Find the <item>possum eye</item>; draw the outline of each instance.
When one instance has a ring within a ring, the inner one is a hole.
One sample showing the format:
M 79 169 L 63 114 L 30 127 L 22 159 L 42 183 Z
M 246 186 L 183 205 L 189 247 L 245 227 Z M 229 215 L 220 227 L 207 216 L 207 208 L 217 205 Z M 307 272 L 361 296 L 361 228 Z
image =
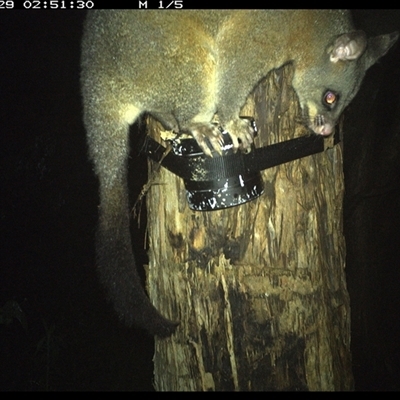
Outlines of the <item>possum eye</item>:
M 335 105 L 337 102 L 339 98 L 338 94 L 330 90 L 327 90 L 323 96 L 323 104 L 329 108 L 330 109 L 332 109 Z

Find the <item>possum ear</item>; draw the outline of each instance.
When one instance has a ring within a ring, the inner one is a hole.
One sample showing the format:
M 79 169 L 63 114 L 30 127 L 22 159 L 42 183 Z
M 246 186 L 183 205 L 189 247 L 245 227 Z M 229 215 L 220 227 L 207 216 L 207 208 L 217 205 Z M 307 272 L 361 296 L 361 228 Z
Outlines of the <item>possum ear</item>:
M 382 35 L 371 38 L 368 39 L 368 45 L 366 59 L 366 69 L 375 64 L 378 59 L 385 55 L 390 48 L 394 45 L 398 38 L 399 34 L 397 31 L 390 34 Z
M 350 32 L 345 34 L 343 34 L 336 39 L 330 52 L 330 61 L 334 63 L 340 60 L 344 61 L 347 60 L 354 60 L 360 57 L 364 52 L 367 46 L 367 41 L 365 32 L 359 30 L 359 31 Z

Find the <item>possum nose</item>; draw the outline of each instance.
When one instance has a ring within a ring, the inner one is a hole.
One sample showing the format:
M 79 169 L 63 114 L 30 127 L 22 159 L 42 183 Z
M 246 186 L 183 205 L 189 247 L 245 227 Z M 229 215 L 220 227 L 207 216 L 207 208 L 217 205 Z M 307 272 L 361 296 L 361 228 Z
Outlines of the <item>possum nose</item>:
M 322 115 L 319 115 L 315 117 L 313 127 L 314 132 L 321 135 L 325 136 L 329 136 L 332 133 L 333 129 L 333 124 L 326 122 L 326 118 Z
M 317 126 L 313 129 L 316 134 L 319 134 L 323 136 L 328 136 L 332 133 L 333 129 L 332 125 L 330 124 L 325 124 L 323 125 Z
M 319 134 L 321 134 L 323 136 L 328 136 L 332 133 L 333 129 L 333 126 L 331 124 L 327 123 L 319 127 L 316 128 L 319 130 Z

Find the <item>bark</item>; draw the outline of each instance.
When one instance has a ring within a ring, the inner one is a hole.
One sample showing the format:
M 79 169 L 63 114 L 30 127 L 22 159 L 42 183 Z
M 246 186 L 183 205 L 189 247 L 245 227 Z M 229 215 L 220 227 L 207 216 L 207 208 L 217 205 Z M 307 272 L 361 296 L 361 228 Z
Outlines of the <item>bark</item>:
M 353 388 L 350 349 L 350 311 L 345 279 L 345 244 L 342 229 L 343 176 L 341 146 L 337 146 L 322 153 L 268 169 L 262 173 L 266 192 L 256 200 L 241 206 L 219 211 L 205 212 L 190 211 L 186 201 L 182 180 L 163 168 L 151 186 L 147 202 L 149 243 L 148 289 L 153 303 L 166 316 L 181 323 L 172 339 L 156 340 L 154 361 L 156 390 L 348 390 Z M 259 131 L 256 146 L 271 144 L 308 134 L 302 123 L 296 95 L 290 85 L 292 69 L 288 66 L 272 73 L 257 87 L 242 114 L 255 116 Z M 150 134 L 157 138 L 161 127 L 153 120 L 149 125 Z

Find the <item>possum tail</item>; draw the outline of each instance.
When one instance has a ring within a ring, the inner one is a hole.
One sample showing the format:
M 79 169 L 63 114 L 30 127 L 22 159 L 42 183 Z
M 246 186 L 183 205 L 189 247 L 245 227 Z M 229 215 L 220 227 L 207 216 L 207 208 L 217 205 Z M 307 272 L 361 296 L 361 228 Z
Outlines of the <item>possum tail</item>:
M 104 98 L 93 89 L 99 86 L 89 80 L 90 75 L 88 72 L 83 79 L 84 111 L 84 118 L 90 155 L 93 162 L 95 171 L 99 179 L 100 202 L 99 211 L 99 221 L 96 237 L 97 262 L 100 279 L 119 316 L 128 326 L 137 325 L 146 329 L 150 334 L 165 337 L 171 335 L 175 330 L 178 324 L 164 318 L 153 306 L 144 291 L 136 267 L 131 245 L 131 239 L 129 227 L 130 219 L 127 182 L 128 168 L 127 162 L 129 151 L 129 121 L 122 119 L 115 102 L 99 101 Z M 135 120 L 139 114 L 138 110 L 136 115 L 131 115 L 131 119 Z

